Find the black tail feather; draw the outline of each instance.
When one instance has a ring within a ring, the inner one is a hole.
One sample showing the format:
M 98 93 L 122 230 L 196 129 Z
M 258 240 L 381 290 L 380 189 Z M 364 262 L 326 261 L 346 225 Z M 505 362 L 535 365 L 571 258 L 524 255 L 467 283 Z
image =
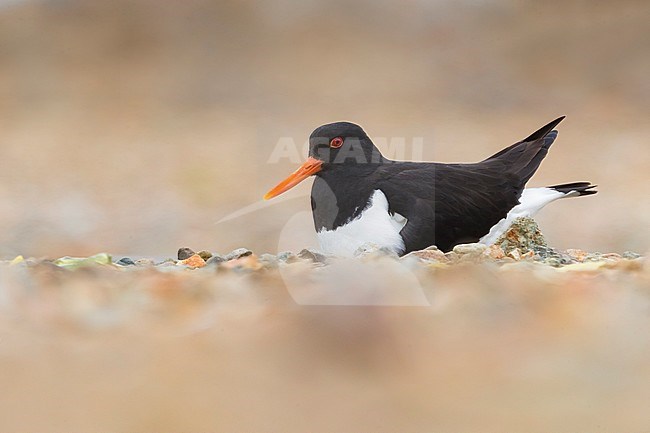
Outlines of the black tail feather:
M 522 188 L 534 174 L 547 154 L 550 147 L 557 137 L 558 133 L 554 128 L 565 118 L 562 116 L 542 127 L 520 142 L 505 149 L 490 158 L 492 160 L 499 161 L 505 165 L 504 169 L 518 177 L 520 184 Z
M 542 138 L 546 138 L 544 139 L 547 151 L 557 136 L 557 131 L 552 130 L 567 116 L 561 116 L 536 131 L 526 138 L 510 146 L 505 148 L 486 159 L 486 161 L 497 158 L 507 153 L 522 144 L 536 141 Z
M 550 147 L 554 141 L 558 134 L 557 131 L 552 131 L 540 140 L 537 140 L 531 144 L 530 149 L 519 158 L 519 162 L 523 162 L 523 166 L 519 164 L 513 164 L 513 170 L 520 178 L 523 184 L 525 185 L 538 169 L 542 161 L 546 156 Z M 533 154 L 532 158 L 528 157 L 527 155 Z
M 573 192 L 578 192 L 579 196 L 596 194 L 598 192 L 592 189 L 598 186 L 594 185 L 589 182 L 574 182 L 570 183 L 557 185 L 547 187 L 566 194 Z
M 550 122 L 546 125 L 542 127 L 523 140 L 521 142 L 530 142 L 546 137 L 561 121 L 565 119 L 566 116 L 562 116 Z

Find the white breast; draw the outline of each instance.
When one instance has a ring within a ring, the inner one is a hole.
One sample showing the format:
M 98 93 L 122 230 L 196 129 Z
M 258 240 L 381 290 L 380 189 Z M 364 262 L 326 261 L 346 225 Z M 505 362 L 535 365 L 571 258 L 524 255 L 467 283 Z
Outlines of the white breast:
M 375 190 L 367 206 L 357 218 L 333 230 L 327 230 L 323 229 L 317 233 L 321 248 L 324 252 L 340 256 L 352 256 L 359 248 L 365 244 L 371 243 L 391 249 L 397 254 L 401 254 L 405 248 L 404 242 L 399 233 L 407 222 L 406 218 L 398 214 L 391 215 L 388 211 L 388 202 L 382 190 Z

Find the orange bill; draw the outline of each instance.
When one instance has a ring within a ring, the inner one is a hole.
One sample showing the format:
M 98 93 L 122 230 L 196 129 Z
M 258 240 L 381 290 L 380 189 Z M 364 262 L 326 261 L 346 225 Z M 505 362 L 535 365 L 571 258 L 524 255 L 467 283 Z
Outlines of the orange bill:
M 264 197 L 266 201 L 285 192 L 298 184 L 310 176 L 320 171 L 323 162 L 313 157 L 309 157 L 297 170 L 269 191 Z

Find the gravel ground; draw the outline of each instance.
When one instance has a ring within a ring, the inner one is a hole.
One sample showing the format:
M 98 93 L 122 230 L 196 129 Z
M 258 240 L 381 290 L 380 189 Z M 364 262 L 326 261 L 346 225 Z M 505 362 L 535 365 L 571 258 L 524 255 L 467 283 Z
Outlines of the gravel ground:
M 92 257 L 43 260 L 18 258 L 0 263 L 0 388 L 0 431 L 79 431 L 160 432 L 185 431 L 386 431 L 517 431 L 644 432 L 650 424 L 647 403 L 650 399 L 650 261 L 637 254 L 599 254 L 577 250 L 557 251 L 547 246 L 532 220 L 522 221 L 494 246 L 462 245 L 445 254 L 434 247 L 399 258 L 370 245 L 351 259 L 329 257 L 316 251 L 258 255 L 244 248 L 223 255 L 181 248 L 176 258 L 160 262 L 97 255 Z

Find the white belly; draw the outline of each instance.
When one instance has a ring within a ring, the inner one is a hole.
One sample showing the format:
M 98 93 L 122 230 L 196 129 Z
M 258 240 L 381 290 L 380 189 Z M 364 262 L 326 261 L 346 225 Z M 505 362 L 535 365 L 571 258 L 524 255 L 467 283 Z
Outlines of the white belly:
M 325 252 L 331 254 L 350 257 L 363 245 L 370 243 L 393 250 L 396 254 L 400 254 L 406 249 L 400 233 L 407 221 L 404 217 L 398 214 L 392 215 L 388 212 L 388 202 L 382 190 L 375 190 L 365 210 L 355 219 L 333 230 L 327 230 L 323 229 L 317 233 L 321 248 Z

